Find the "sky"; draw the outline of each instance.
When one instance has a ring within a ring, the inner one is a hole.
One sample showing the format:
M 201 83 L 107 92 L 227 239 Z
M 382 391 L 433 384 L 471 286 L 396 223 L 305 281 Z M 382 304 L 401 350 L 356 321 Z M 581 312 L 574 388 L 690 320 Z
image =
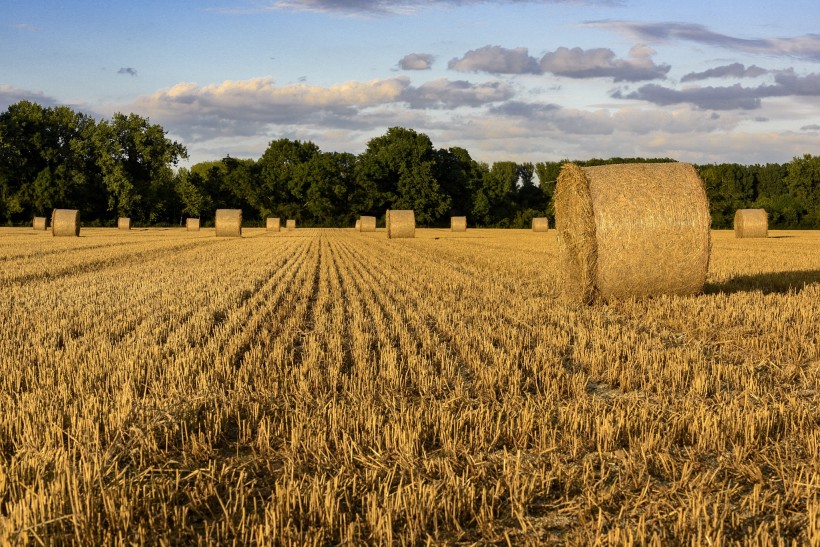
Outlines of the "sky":
M 0 112 L 22 99 L 48 106 L 65 105 L 101 120 L 132 111 L 160 125 L 189 151 L 188 164 L 231 157 L 259 159 L 271 141 L 283 138 L 311 141 L 327 152 L 363 153 L 369 140 L 398 125 L 428 135 L 435 148 L 464 147 L 475 160 L 531 162 L 616 157 L 666 157 L 699 164 L 733 162 L 744 164 L 786 163 L 799 156 L 820 154 L 820 4 L 815 0 L 425 0 L 388 1 L 380 0 L 90 0 L 84 1 L 0 0 Z

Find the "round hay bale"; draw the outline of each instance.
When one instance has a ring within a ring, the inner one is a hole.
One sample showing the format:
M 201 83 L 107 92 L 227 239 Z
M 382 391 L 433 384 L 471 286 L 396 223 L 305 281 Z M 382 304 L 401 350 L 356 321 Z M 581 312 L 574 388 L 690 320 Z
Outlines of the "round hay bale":
M 296 223 L 295 219 L 288 219 L 286 222 L 286 226 L 287 230 L 295 230 L 296 226 Z
M 266 222 L 266 227 L 267 231 L 280 232 L 280 218 L 267 217 Z
M 549 232 L 549 221 L 547 217 L 537 217 L 532 219 L 531 228 L 532 226 L 532 231 L 537 232 Z
M 118 229 L 123 230 L 130 230 L 131 228 L 131 219 L 126 217 L 119 217 L 117 225 Z
M 452 216 L 451 219 L 451 232 L 467 232 L 467 221 L 466 216 Z
M 568 163 L 563 165 L 557 183 L 554 201 L 556 223 L 568 295 L 583 302 L 655 295 L 694 295 L 702 290 L 708 269 L 711 242 L 709 206 L 703 183 L 691 165 L 684 163 L 643 163 L 582 167 Z
M 242 213 L 241 209 L 217 209 L 215 216 L 216 237 L 241 237 L 242 231 Z
M 768 238 L 768 215 L 765 209 L 741 209 L 736 211 L 734 218 L 734 230 L 736 238 Z
M 70 236 L 77 237 L 80 233 L 80 215 L 79 210 L 59 209 L 53 209 L 51 224 L 53 236 Z
M 386 217 L 387 235 L 389 239 L 398 238 L 415 238 L 415 218 L 413 210 L 387 210 Z
M 33 230 L 43 231 L 47 230 L 47 217 L 33 217 Z
M 200 231 L 200 218 L 186 218 L 186 227 L 187 231 Z
M 361 216 L 359 222 L 359 230 L 362 232 L 376 232 L 376 216 Z
M 357 219 L 355 225 L 355 229 L 356 231 L 360 231 L 361 227 L 361 219 Z

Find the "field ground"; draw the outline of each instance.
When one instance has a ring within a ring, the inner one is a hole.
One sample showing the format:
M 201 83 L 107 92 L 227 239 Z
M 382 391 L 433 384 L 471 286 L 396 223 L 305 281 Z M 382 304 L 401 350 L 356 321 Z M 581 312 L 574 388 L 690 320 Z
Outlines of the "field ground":
M 374 544 L 820 544 L 820 232 L 773 232 L 768 240 L 735 240 L 731 232 L 714 232 L 710 272 L 705 294 L 577 307 L 555 297 L 560 292 L 555 231 L 471 230 L 464 234 L 422 228 L 412 240 L 387 240 L 383 231 L 361 234 L 349 229 L 303 229 L 275 234 L 248 228 L 243 239 L 215 238 L 213 229 L 190 233 L 180 229 L 83 229 L 81 238 L 56 238 L 28 229 L 1 228 L 0 245 L 0 543 L 81 544 L 143 543 Z

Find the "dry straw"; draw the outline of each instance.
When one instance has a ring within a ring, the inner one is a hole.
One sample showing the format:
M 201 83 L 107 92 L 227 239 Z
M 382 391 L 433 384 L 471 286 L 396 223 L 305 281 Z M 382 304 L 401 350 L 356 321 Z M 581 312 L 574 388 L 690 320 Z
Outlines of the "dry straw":
M 187 231 L 200 231 L 200 218 L 186 218 L 186 227 Z
M 360 231 L 361 229 L 361 220 L 359 219 L 357 219 L 355 225 L 355 229 L 356 231 Z
M 467 232 L 467 221 L 466 216 L 452 216 L 451 219 L 451 232 Z
M 549 228 L 549 222 L 547 217 L 537 217 L 532 219 L 531 228 L 532 226 L 532 231 L 537 232 L 548 232 Z
M 216 237 L 241 237 L 242 231 L 242 213 L 241 209 L 217 209 L 215 216 Z
M 709 206 L 703 183 L 691 165 L 684 163 L 645 163 L 582 167 L 568 163 L 563 165 L 557 183 L 554 201 L 556 225 L 559 235 L 566 292 L 573 297 L 587 303 L 600 299 L 639 297 L 664 294 L 677 295 L 694 295 L 702 290 L 708 268 L 710 249 L 710 220 Z
M 288 219 L 286 222 L 286 226 L 287 230 L 295 230 L 296 226 L 296 220 L 294 219 Z
M 131 219 L 126 217 L 119 217 L 117 225 L 118 229 L 123 230 L 130 230 L 131 228 Z
M 734 218 L 734 230 L 736 238 L 768 238 L 768 215 L 765 209 L 741 209 L 736 211 Z
M 278 232 L 280 231 L 280 218 L 267 217 L 266 222 L 266 227 L 267 231 Z
M 396 238 L 415 238 L 415 218 L 413 210 L 387 210 L 386 217 L 387 237 L 391 239 Z
M 362 232 L 376 232 L 376 216 L 361 216 L 359 222 L 359 230 Z
M 51 224 L 53 236 L 79 236 L 80 230 L 80 214 L 78 210 L 60 209 L 53 209 Z
M 43 231 L 47 230 L 47 217 L 33 217 L 33 230 Z

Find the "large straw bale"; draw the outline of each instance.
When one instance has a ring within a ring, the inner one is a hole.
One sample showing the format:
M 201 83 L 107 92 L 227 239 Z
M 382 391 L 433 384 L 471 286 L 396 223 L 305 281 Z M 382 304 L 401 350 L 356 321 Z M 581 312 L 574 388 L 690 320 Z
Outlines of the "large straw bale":
M 765 209 L 741 209 L 736 211 L 734 218 L 734 230 L 736 238 L 768 238 L 768 215 Z
M 467 220 L 466 216 L 452 216 L 451 219 L 451 232 L 467 232 Z
M 288 219 L 286 222 L 286 229 L 290 231 L 291 230 L 295 230 L 296 228 L 296 220 L 294 219 Z
M 709 206 L 703 183 L 691 165 L 684 163 L 641 163 L 583 167 L 569 163 L 563 165 L 557 183 L 554 201 L 555 215 L 566 282 L 564 287 L 569 295 L 584 302 L 665 294 L 674 295 L 694 295 L 702 290 L 708 268 L 711 241 Z
M 391 239 L 396 238 L 415 238 L 415 218 L 413 210 L 387 210 L 386 217 L 387 237 Z
M 77 237 L 80 233 L 80 215 L 79 210 L 59 209 L 54 209 L 52 215 L 51 223 L 53 236 L 72 236 Z
M 131 228 L 131 219 L 127 217 L 119 217 L 117 225 L 118 229 L 123 230 L 130 230 Z
M 241 209 L 217 209 L 215 216 L 216 237 L 241 237 L 242 231 L 242 213 Z
M 186 218 L 186 227 L 187 231 L 200 231 L 200 218 Z
M 266 220 L 266 227 L 267 231 L 278 232 L 280 231 L 280 218 L 268 217 Z
M 47 230 L 47 217 L 33 217 L 33 230 L 43 231 Z
M 549 228 L 549 219 L 546 217 L 537 217 L 533 218 L 531 223 L 532 231 L 537 232 L 548 232 Z
M 376 232 L 376 216 L 361 216 L 360 219 L 359 230 L 362 232 Z

